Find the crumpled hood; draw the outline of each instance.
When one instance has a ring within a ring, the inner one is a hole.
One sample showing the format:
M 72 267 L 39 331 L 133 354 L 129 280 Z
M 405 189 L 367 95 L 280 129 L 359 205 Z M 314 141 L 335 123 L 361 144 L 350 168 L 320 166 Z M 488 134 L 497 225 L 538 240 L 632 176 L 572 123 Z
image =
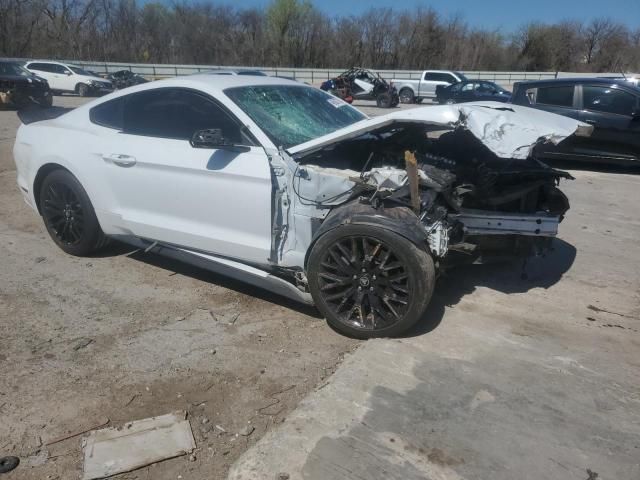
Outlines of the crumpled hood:
M 548 141 L 556 144 L 572 135 L 589 136 L 593 129 L 591 125 L 566 117 L 527 107 L 496 102 L 478 102 L 453 105 L 431 106 L 402 110 L 378 117 L 367 119 L 296 146 L 286 149 L 290 155 L 298 155 L 310 153 L 324 147 L 374 131 L 394 124 L 419 123 L 454 128 L 465 128 L 497 156 L 503 158 L 525 159 L 529 156 L 532 148 L 541 141 Z

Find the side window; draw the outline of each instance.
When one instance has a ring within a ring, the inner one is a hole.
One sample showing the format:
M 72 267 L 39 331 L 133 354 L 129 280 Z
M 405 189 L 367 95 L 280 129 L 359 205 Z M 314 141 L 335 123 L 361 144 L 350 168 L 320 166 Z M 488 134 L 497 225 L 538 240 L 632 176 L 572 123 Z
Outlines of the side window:
M 94 107 L 90 111 L 90 120 L 94 123 L 109 128 L 118 130 L 122 130 L 124 125 L 124 105 L 125 97 L 119 97 L 119 98 L 106 102 Z
M 603 86 L 583 86 L 583 105 L 585 109 L 595 111 L 631 116 L 637 104 L 637 98 L 633 95 L 625 91 Z
M 537 91 L 536 100 L 536 104 L 543 104 L 566 107 L 573 107 L 574 86 L 554 86 L 552 87 L 539 87 Z
M 51 66 L 53 73 L 62 74 L 66 74 L 70 71 L 67 68 L 61 65 L 56 64 L 52 64 Z
M 28 64 L 28 69 L 31 69 L 46 72 L 52 72 L 51 66 L 49 64 L 41 63 L 32 63 Z
M 474 90 L 477 85 L 478 84 L 471 83 L 467 83 L 462 87 L 462 91 L 465 92 L 470 92 Z
M 478 86 L 477 90 L 482 93 L 491 93 L 495 91 L 497 91 L 496 90 L 495 86 L 490 83 L 486 82 L 481 82 Z
M 220 128 L 227 139 L 232 142 L 239 144 L 248 144 L 247 140 L 243 138 L 239 125 L 220 107 L 205 96 L 191 90 L 167 88 L 151 90 L 126 96 L 124 107 L 124 132 L 146 136 L 190 140 L 196 131 L 211 128 Z
M 455 78 L 455 77 L 450 74 L 441 74 L 442 76 L 441 81 L 444 81 L 450 83 L 455 83 L 459 81 Z

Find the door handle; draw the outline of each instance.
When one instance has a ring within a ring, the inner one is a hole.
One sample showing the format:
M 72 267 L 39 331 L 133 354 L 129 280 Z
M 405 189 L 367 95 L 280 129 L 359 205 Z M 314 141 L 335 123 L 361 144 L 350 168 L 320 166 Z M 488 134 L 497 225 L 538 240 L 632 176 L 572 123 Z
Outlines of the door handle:
M 132 166 L 136 164 L 136 159 L 135 157 L 123 154 L 109 154 L 103 156 L 103 160 L 110 161 L 115 164 L 122 167 L 128 167 Z

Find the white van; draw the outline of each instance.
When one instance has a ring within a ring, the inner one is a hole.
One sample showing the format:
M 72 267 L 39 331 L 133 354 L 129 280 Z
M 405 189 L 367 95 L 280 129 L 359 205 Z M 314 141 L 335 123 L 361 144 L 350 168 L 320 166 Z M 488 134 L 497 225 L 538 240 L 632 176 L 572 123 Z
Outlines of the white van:
M 56 93 L 76 93 L 82 96 L 86 96 L 110 92 L 114 89 L 111 82 L 86 71 L 79 67 L 73 65 L 50 61 L 30 61 L 25 64 L 26 69 L 47 80 L 52 91 Z

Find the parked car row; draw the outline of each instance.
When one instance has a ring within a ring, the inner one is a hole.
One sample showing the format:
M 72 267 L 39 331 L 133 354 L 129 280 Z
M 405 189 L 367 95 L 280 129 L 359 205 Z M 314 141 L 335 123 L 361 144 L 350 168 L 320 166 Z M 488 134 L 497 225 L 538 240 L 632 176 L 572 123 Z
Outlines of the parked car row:
M 128 87 L 148 82 L 144 77 L 128 70 L 123 70 L 115 72 L 103 77 L 99 74 L 74 65 L 55 61 L 38 60 L 23 62 L 12 60 L 0 60 L 0 104 L 11 104 L 19 108 L 24 108 L 33 104 L 47 107 L 52 105 L 52 96 L 57 94 L 72 93 L 82 96 L 97 96 Z

